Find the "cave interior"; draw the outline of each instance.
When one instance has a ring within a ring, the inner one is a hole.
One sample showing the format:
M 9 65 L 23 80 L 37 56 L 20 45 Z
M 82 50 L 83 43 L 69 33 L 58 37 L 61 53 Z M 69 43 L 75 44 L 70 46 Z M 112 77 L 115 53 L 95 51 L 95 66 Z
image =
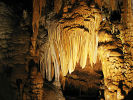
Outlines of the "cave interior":
M 132 100 L 133 96 L 133 0 L 0 0 L 0 100 Z

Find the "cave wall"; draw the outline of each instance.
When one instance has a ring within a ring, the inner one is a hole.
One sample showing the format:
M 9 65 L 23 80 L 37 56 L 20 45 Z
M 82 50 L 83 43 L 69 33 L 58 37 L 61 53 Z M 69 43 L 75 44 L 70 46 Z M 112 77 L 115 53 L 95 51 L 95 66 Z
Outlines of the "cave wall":
M 22 66 L 26 64 L 26 59 L 28 58 L 29 54 L 30 37 L 31 33 L 31 12 L 29 12 L 25 9 L 21 10 L 21 9 L 14 10 L 17 9 L 11 5 L 11 6 L 7 4 L 4 2 L 0 2 L 1 4 L 1 11 L 0 9 L 1 17 L 1 38 L 0 36 L 1 44 L 1 67 L 3 66 L 8 67 L 12 67 L 16 66 L 16 67 L 20 65 L 21 66 L 22 64 Z M 16 12 L 21 11 L 18 13 Z
M 27 8 L 22 2 L 18 2 L 16 5 L 16 0 L 7 2 L 6 0 L 2 0 L 1 2 L 0 0 L 0 82 L 0 89 L 1 87 L 0 94 L 0 99 L 3 100 L 15 100 L 17 97 L 17 89 L 16 80 L 18 79 L 22 80 L 25 79 L 27 74 L 26 73 L 25 67 L 27 64 L 30 57 L 29 49 L 30 45 L 30 38 L 32 33 L 31 29 L 32 30 L 31 24 L 32 14 L 31 9 Z

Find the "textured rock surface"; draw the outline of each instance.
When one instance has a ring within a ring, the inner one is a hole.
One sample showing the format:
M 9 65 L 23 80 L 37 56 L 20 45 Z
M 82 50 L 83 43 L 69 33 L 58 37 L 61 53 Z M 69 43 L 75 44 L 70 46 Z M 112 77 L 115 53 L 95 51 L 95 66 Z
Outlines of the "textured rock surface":
M 31 28 L 30 23 L 31 18 L 29 13 L 26 11 L 22 11 L 20 10 L 20 13 L 16 13 L 17 10 L 19 10 L 20 9 L 15 10 L 14 9 L 14 5 L 10 6 L 6 3 L 0 1 L 0 67 L 1 81 L 8 81 L 7 82 L 5 82 L 5 86 L 2 82 L 1 92 L 0 96 L 1 100 L 13 100 L 16 98 L 17 98 L 15 91 L 17 92 L 17 88 L 16 81 L 18 79 L 22 79 L 26 78 L 26 74 L 25 67 L 29 53 L 30 40 Z M 2 91 L 3 87 L 5 91 L 8 91 L 4 94 L 3 95 Z M 9 94 L 9 98 L 7 98 L 8 96 Z M 7 83 L 8 82 L 8 85 L 6 85 Z M 22 15 L 25 14 L 24 16 Z M 7 92 L 10 91 L 12 92 Z
M 58 26 L 58 21 L 54 21 L 52 16 L 54 16 L 54 13 L 49 14 L 48 20 L 51 18 L 50 22 L 51 23 L 46 25 L 46 29 L 48 29 L 48 35 L 50 42 L 48 40 L 48 42 L 45 47 L 50 48 L 46 50 L 48 52 L 45 54 L 49 54 L 49 57 L 41 61 L 45 62 L 43 61 L 50 62 L 48 63 L 44 63 L 45 66 L 52 66 L 50 63 L 52 62 L 54 63 L 54 67 L 56 70 L 56 67 L 61 66 L 61 70 L 63 74 L 64 75 L 65 75 L 69 72 L 70 73 L 74 71 L 76 62 L 77 63 L 81 63 L 80 64 L 83 69 L 86 64 L 86 59 L 85 58 L 87 54 L 85 50 L 88 50 L 90 59 L 89 60 L 94 63 L 94 59 L 96 55 L 95 47 L 97 48 L 96 43 L 93 38 L 94 43 L 91 41 L 87 41 L 83 44 L 82 45 L 84 49 L 85 47 L 84 53 L 80 52 L 81 49 L 75 48 L 79 46 L 77 45 L 80 40 L 78 41 L 75 35 L 73 35 L 74 33 L 78 34 L 78 32 L 83 33 L 77 25 L 81 25 L 83 30 L 84 28 L 88 29 L 91 35 L 91 40 L 96 33 L 97 35 L 97 30 L 99 31 L 98 36 L 98 49 L 98 54 L 100 61 L 101 59 L 102 66 L 102 70 L 104 75 L 105 93 L 105 98 L 109 100 L 114 96 L 114 100 L 121 99 L 123 99 L 128 93 L 133 86 L 132 85 L 133 78 L 131 78 L 133 69 L 132 68 L 132 32 L 132 25 L 130 22 L 132 21 L 131 12 L 132 14 L 131 7 L 131 1 L 113 0 L 104 0 L 102 3 L 100 0 L 96 0 L 96 2 L 100 8 L 101 12 L 95 7 L 95 3 L 93 2 L 80 1 L 74 2 L 76 1 L 69 1 L 64 3 L 64 7 L 62 10 L 62 16 L 59 21 L 59 25 Z M 99 26 L 98 21 L 97 19 L 95 26 L 96 29 L 94 33 L 93 32 L 94 27 L 88 28 L 85 24 L 90 25 L 85 22 L 86 21 L 90 22 L 98 16 L 98 12 L 100 12 L 102 16 L 103 20 L 100 20 L 100 16 L 98 17 L 99 21 L 101 21 L 100 26 Z M 92 46 L 94 53 L 85 48 L 90 45 L 87 45 L 85 43 L 89 42 L 93 45 L 96 45 Z M 48 75 L 51 73 L 51 69 L 46 69 L 51 67 L 45 67 L 47 68 L 42 68 L 48 70 L 47 74 L 46 75 L 52 76 Z M 86 32 L 83 32 L 87 38 L 88 39 L 89 39 L 89 35 L 88 38 Z M 78 58 L 79 56 L 75 54 L 77 51 L 81 58 Z M 56 55 L 52 54 L 54 48 Z M 89 17 L 84 17 L 88 12 Z M 85 42 L 86 38 L 85 37 L 81 37 Z M 76 4 L 73 6 L 71 5 L 72 2 Z M 94 55 L 91 59 L 90 55 Z M 82 18 L 83 16 L 84 20 L 82 22 Z M 86 11 L 87 8 L 90 11 Z M 71 47 L 71 46 L 72 44 L 75 44 Z M 53 60 L 48 60 L 48 59 L 52 59 Z M 86 7 L 86 3 L 88 4 Z M 55 23 L 57 23 L 57 27 L 56 25 Z M 49 23 L 49 21 L 46 21 L 47 22 Z M 53 42 L 50 41 L 53 40 Z M 72 42 L 71 40 L 72 37 Z

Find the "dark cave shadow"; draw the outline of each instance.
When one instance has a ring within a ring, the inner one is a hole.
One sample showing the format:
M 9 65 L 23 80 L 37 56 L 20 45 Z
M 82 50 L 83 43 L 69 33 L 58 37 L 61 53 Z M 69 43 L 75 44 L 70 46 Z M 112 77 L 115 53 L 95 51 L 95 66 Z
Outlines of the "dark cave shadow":
M 5 73 L 0 73 L 0 100 L 15 100 L 16 99 L 15 96 L 15 87 L 14 89 L 11 85 L 11 81 L 9 79 L 8 75 Z
M 124 100 L 133 100 L 133 87 L 132 89 L 125 98 Z

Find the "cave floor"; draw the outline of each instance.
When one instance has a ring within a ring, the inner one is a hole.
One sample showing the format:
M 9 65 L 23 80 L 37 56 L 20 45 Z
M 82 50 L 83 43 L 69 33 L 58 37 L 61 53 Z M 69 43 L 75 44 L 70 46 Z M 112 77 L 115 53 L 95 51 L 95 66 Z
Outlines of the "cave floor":
M 59 100 L 60 97 L 60 100 L 98 100 L 99 92 L 99 88 L 101 83 L 102 77 L 102 72 L 99 70 L 95 70 L 95 71 L 88 67 L 81 69 L 80 67 L 76 67 L 75 71 L 72 73 L 65 76 L 65 85 L 63 89 L 62 85 L 61 83 L 61 88 L 59 88 L 53 85 L 52 82 L 44 82 L 43 87 L 43 89 L 41 89 L 42 95 L 43 100 Z M 22 67 L 25 65 L 23 65 L 18 67 L 18 66 L 8 70 L 7 73 L 2 74 L 0 79 L 1 83 L 0 100 L 32 100 L 31 97 L 34 94 L 32 94 L 28 84 L 28 74 L 25 70 L 25 67 Z M 19 81 L 20 83 L 20 84 L 16 82 Z M 21 98 L 22 96 L 23 98 L 23 99 Z
M 70 74 L 68 74 L 65 78 L 65 86 L 63 92 L 66 98 L 66 100 L 99 100 L 97 99 L 101 98 L 99 94 L 99 92 L 103 92 L 101 91 L 99 91 L 100 86 L 101 87 L 103 80 L 102 80 L 103 78 L 102 73 L 99 69 L 95 70 L 91 69 L 93 68 L 87 67 L 83 69 L 80 67 L 76 67 L 75 71 Z

